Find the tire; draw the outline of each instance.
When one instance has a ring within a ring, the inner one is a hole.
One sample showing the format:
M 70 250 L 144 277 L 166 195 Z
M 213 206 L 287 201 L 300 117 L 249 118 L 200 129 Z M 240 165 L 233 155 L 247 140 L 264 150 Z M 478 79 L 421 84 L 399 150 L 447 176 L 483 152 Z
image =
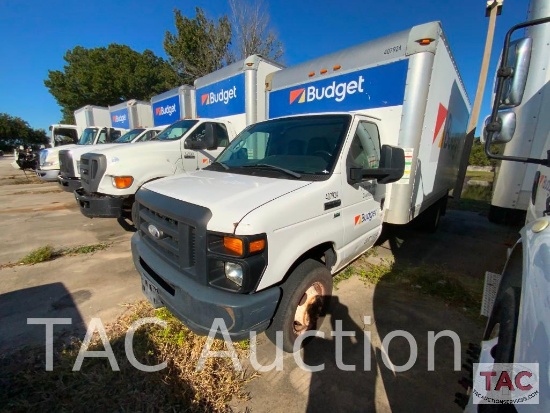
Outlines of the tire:
M 286 282 L 282 285 L 282 297 L 271 325 L 265 333 L 271 341 L 276 343 L 276 331 L 283 331 L 282 349 L 286 352 L 293 352 L 297 337 L 309 330 L 317 330 L 322 323 L 329 304 L 333 285 L 332 277 L 328 269 L 321 263 L 312 259 L 308 259 L 297 266 L 290 275 Z M 305 344 L 307 340 L 302 343 Z

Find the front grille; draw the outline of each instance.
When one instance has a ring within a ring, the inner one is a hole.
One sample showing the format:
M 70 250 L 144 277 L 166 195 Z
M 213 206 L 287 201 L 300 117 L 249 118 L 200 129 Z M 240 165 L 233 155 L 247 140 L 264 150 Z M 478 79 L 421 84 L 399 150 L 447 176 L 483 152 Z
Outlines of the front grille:
M 135 207 L 137 208 L 136 225 L 144 243 L 164 261 L 176 269 L 182 274 L 204 284 L 207 284 L 207 266 L 206 247 L 207 239 L 206 232 L 207 224 L 211 217 L 211 213 L 209 209 L 173 198 L 145 189 L 140 189 L 136 195 Z
M 142 205 L 138 206 L 139 214 L 139 227 L 142 237 L 147 244 L 161 255 L 175 267 L 181 270 L 186 270 L 194 273 L 193 269 L 196 257 L 195 250 L 196 247 L 195 236 L 196 229 L 194 227 L 154 211 Z M 150 226 L 154 226 L 161 234 L 158 238 L 154 237 L 149 229 Z
M 107 163 L 105 155 L 93 153 L 86 153 L 81 156 L 80 163 L 81 183 L 85 191 L 90 193 L 97 192 L 100 183 L 106 170 Z
M 67 177 L 76 177 L 75 173 L 73 161 L 72 154 L 70 150 L 61 150 L 59 153 L 60 172 L 62 176 Z

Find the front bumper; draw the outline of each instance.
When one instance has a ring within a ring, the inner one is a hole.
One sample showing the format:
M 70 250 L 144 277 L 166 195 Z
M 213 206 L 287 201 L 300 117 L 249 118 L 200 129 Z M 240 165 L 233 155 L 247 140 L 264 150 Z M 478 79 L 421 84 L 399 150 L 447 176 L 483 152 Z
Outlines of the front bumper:
M 126 199 L 125 197 L 114 197 L 106 195 L 88 193 L 82 187 L 74 191 L 74 192 L 77 203 L 79 205 L 81 213 L 85 216 L 91 218 L 117 218 L 121 216 L 123 204 Z
M 81 188 L 81 182 L 80 178 L 67 178 L 60 175 L 59 174 L 58 181 L 58 182 L 62 190 L 69 192 L 72 192 L 80 188 Z
M 132 237 L 131 245 L 134 264 L 142 278 L 142 288 L 147 297 L 151 298 L 151 292 L 146 290 L 152 287 L 155 298 L 152 303 L 157 306 L 165 306 L 190 329 L 199 335 L 208 335 L 215 319 L 223 319 L 227 328 L 228 333 L 232 340 L 238 341 L 248 338 L 251 331 L 260 332 L 268 327 L 277 307 L 281 293 L 280 287 L 272 287 L 257 293 L 249 294 L 241 294 L 230 292 L 204 285 L 182 274 L 156 254 L 143 242 L 139 233 L 135 233 Z M 218 329 L 216 336 L 222 337 Z
M 45 170 L 38 169 L 34 171 L 38 177 L 44 181 L 53 182 L 57 181 L 59 173 L 59 169 Z

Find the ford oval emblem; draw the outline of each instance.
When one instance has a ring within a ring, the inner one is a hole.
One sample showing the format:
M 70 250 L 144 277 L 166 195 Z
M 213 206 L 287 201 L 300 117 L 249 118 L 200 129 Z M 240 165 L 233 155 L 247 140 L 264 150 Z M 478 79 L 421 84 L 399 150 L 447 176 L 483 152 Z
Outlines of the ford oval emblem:
M 162 231 L 158 229 L 155 225 L 151 224 L 148 227 L 148 231 L 153 238 L 157 239 L 157 240 L 162 238 L 164 234 L 163 233 Z

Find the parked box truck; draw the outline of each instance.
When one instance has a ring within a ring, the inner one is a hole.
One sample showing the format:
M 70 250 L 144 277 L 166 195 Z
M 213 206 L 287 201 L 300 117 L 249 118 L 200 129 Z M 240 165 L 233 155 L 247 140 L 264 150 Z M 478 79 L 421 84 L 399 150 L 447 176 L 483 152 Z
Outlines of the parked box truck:
M 137 190 L 145 183 L 164 177 L 200 169 L 210 164 L 238 133 L 252 120 L 265 118 L 265 92 L 257 85 L 264 85 L 266 74 L 281 69 L 280 65 L 258 56 L 254 55 L 219 70 L 196 81 L 197 111 L 199 118 L 178 120 L 157 136 L 155 142 L 146 142 L 141 144 L 95 151 L 81 155 L 82 187 L 75 194 L 82 213 L 89 217 L 120 217 L 123 211 L 132 207 Z M 161 116 L 163 123 L 170 112 L 177 111 L 177 102 L 181 102 L 182 93 L 178 93 L 162 100 L 152 99 L 154 116 Z
M 60 174 L 59 172 L 58 182 L 60 186 L 64 191 L 71 192 L 81 187 L 80 172 L 80 159 L 81 155 L 94 150 L 94 146 L 88 145 L 80 145 L 82 146 L 73 147 L 69 149 L 60 149 L 59 154 Z M 130 130 L 120 137 L 109 144 L 102 144 L 101 148 L 104 149 L 124 143 L 135 143 L 152 141 L 165 127 L 149 127 L 145 128 L 141 127 Z
M 108 108 L 90 105 L 88 105 L 74 111 L 76 130 L 80 133 L 78 141 L 76 145 L 69 145 L 57 146 L 42 150 L 39 157 L 39 164 L 36 173 L 39 178 L 46 181 L 57 181 L 59 173 L 59 161 L 58 154 L 61 149 L 68 149 L 77 145 L 85 145 L 99 143 L 109 142 L 118 138 L 126 130 L 111 127 L 110 113 Z
M 111 126 L 119 128 L 129 130 L 129 129 L 150 127 L 153 126 L 152 111 L 151 104 L 148 102 L 144 102 L 133 99 L 109 107 L 111 119 Z
M 527 210 L 526 225 L 521 229 L 519 239 L 510 252 L 502 273 L 496 294 L 491 294 L 494 301 L 480 347 L 471 349 L 480 353 L 478 363 L 507 363 L 510 382 L 503 382 L 501 374 L 493 378 L 488 390 L 486 384 L 487 371 L 470 369 L 470 376 L 463 383 L 469 388 L 470 398 L 465 412 L 550 412 L 550 395 L 549 391 L 550 365 L 549 351 L 550 345 L 550 120 L 550 74 L 548 70 L 550 59 L 550 3 L 545 0 L 531 0 L 528 15 L 529 21 L 515 25 L 507 34 L 498 71 L 492 113 L 484 131 L 487 138 L 485 150 L 488 157 L 501 160 L 503 169 L 509 164 L 516 165 L 522 170 L 532 170 L 525 206 Z M 490 144 L 512 144 L 517 151 L 504 150 L 504 155 L 491 155 Z M 508 191 L 518 195 L 515 179 L 511 177 Z M 459 394 L 458 403 L 467 401 L 468 397 Z M 490 399 L 498 400 L 501 404 L 491 404 Z M 492 393 L 498 384 L 503 388 Z M 490 298 L 486 293 L 484 300 L 488 302 Z M 501 174 L 502 186 L 506 184 Z M 522 372 L 518 385 L 518 374 Z
M 441 211 L 449 189 L 454 186 L 464 141 L 470 106 L 447 41 L 438 22 L 426 24 L 273 73 L 267 82 L 269 120 L 247 127 L 210 166 L 200 171 L 147 183 L 137 192 L 134 213 L 137 231 L 132 238 L 132 252 L 135 265 L 141 275 L 143 291 L 154 306 L 165 306 L 191 329 L 201 334 L 208 334 L 215 319 L 222 319 L 230 337 L 239 340 L 264 329 L 274 341 L 278 331 L 283 331 L 282 348 L 294 352 L 307 331 L 316 327 L 328 303 L 332 288 L 332 276 L 374 245 L 381 232 L 383 221 L 404 225 L 425 210 L 433 219 Z
M 193 86 L 183 85 L 151 98 L 154 126 L 168 126 L 179 120 L 184 119 L 192 118 L 196 117 L 195 96 L 195 90 Z

